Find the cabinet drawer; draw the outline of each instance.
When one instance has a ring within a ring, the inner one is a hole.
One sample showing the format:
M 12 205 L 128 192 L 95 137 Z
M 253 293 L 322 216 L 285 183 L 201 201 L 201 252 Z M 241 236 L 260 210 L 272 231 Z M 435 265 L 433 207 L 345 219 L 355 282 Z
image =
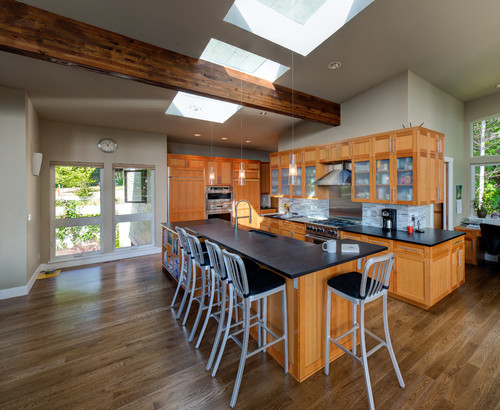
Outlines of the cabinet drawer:
M 363 237 L 363 241 L 374 244 L 387 247 L 389 251 L 393 251 L 393 242 L 392 240 L 375 237 L 369 236 Z
M 359 234 L 345 232 L 341 232 L 341 239 L 350 239 L 354 240 L 361 241 L 361 235 Z
M 395 246 L 395 250 L 398 254 L 402 253 L 402 254 L 419 256 L 424 257 L 425 253 L 425 247 L 424 247 L 403 242 L 396 242 Z

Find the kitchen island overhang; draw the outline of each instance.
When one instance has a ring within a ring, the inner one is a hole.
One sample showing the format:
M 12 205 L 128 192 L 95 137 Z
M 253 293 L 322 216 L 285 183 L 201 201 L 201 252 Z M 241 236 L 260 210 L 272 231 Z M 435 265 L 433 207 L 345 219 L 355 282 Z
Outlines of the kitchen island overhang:
M 358 243 L 360 253 L 346 253 L 328 254 L 318 245 L 280 236 L 268 237 L 256 232 L 245 232 L 249 228 L 235 230 L 229 222 L 212 219 L 161 224 L 175 235 L 175 226 L 187 228 L 229 250 L 249 258 L 285 277 L 287 290 L 288 337 L 289 343 L 289 373 L 300 383 L 324 367 L 324 340 L 327 290 L 325 285 L 329 279 L 340 274 L 356 270 L 357 260 L 388 249 L 386 247 L 352 240 L 337 241 L 339 251 L 341 243 Z M 333 295 L 331 320 L 332 337 L 340 335 L 352 327 L 352 308 L 346 300 Z M 275 295 L 268 299 L 268 326 L 279 335 L 281 331 L 281 298 Z M 279 343 L 266 351 L 283 366 L 283 345 Z M 340 349 L 336 348 L 330 350 L 330 362 L 345 353 Z M 349 334 L 342 341 L 347 350 L 352 347 L 352 340 Z

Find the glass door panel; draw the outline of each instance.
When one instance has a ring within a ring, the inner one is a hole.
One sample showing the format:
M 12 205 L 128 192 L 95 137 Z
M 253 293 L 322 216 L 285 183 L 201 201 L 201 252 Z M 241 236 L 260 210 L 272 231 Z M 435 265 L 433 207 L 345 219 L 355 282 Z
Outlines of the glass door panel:
M 314 182 L 316 179 L 316 166 L 306 166 L 305 169 L 305 196 L 308 198 L 317 196 L 316 195 L 316 185 L 315 187 Z
M 375 179 L 376 181 L 376 199 L 383 201 L 391 201 L 390 172 L 390 159 L 381 159 L 376 161 Z
M 277 169 L 271 169 L 271 195 L 279 195 L 279 170 Z
M 289 174 L 289 169 L 287 168 L 281 168 L 281 195 L 290 197 L 290 188 L 288 180 Z
M 359 199 L 370 199 L 370 161 L 358 161 L 354 163 L 354 198 Z
M 413 156 L 407 157 L 397 158 L 397 202 L 402 201 L 406 202 L 409 201 L 413 201 Z
M 303 180 L 302 176 L 302 172 L 303 168 L 301 167 L 297 167 L 296 185 L 293 186 L 293 196 L 296 197 L 303 197 L 302 180 Z

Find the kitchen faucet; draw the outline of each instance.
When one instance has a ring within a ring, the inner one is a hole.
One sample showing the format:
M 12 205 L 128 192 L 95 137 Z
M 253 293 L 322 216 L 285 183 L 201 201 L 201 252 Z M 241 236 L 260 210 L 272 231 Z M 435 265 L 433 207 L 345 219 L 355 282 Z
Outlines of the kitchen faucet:
M 234 226 L 236 231 L 238 227 L 238 219 L 249 218 L 249 223 L 253 222 L 252 221 L 252 212 L 251 214 L 252 209 L 251 205 L 248 200 L 242 199 L 236 203 L 234 213 Z M 245 202 L 248 204 L 249 210 L 249 214 L 248 216 L 244 216 L 238 217 L 238 206 L 240 202 Z

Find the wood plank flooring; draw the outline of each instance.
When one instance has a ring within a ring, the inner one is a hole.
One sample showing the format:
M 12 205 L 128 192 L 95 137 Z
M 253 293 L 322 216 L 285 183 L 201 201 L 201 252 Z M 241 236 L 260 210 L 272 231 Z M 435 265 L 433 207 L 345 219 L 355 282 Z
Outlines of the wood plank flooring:
M 216 378 L 212 378 L 205 370 L 215 332 L 215 322 L 211 322 L 199 351 L 186 340 L 194 320 L 193 313 L 184 329 L 175 318 L 176 309 L 169 308 L 176 283 L 162 271 L 159 256 L 137 258 L 65 270 L 56 278 L 38 280 L 28 296 L 0 301 L 0 409 L 186 409 L 213 409 L 228 408 L 238 364 L 239 348 L 230 341 Z M 391 333 L 396 354 L 406 385 L 406 389 L 400 389 L 386 349 L 379 350 L 369 360 L 375 404 L 378 409 L 500 409 L 500 274 L 490 274 L 488 268 L 466 267 L 466 284 L 427 312 L 392 299 L 388 300 Z M 284 375 L 281 367 L 269 356 L 258 354 L 247 361 L 237 405 L 241 409 L 365 409 L 368 405 L 361 365 L 343 356 L 331 365 L 329 378 L 320 372 L 299 385 L 292 377 Z M 382 336 L 381 305 L 375 301 L 367 312 L 370 328 Z

